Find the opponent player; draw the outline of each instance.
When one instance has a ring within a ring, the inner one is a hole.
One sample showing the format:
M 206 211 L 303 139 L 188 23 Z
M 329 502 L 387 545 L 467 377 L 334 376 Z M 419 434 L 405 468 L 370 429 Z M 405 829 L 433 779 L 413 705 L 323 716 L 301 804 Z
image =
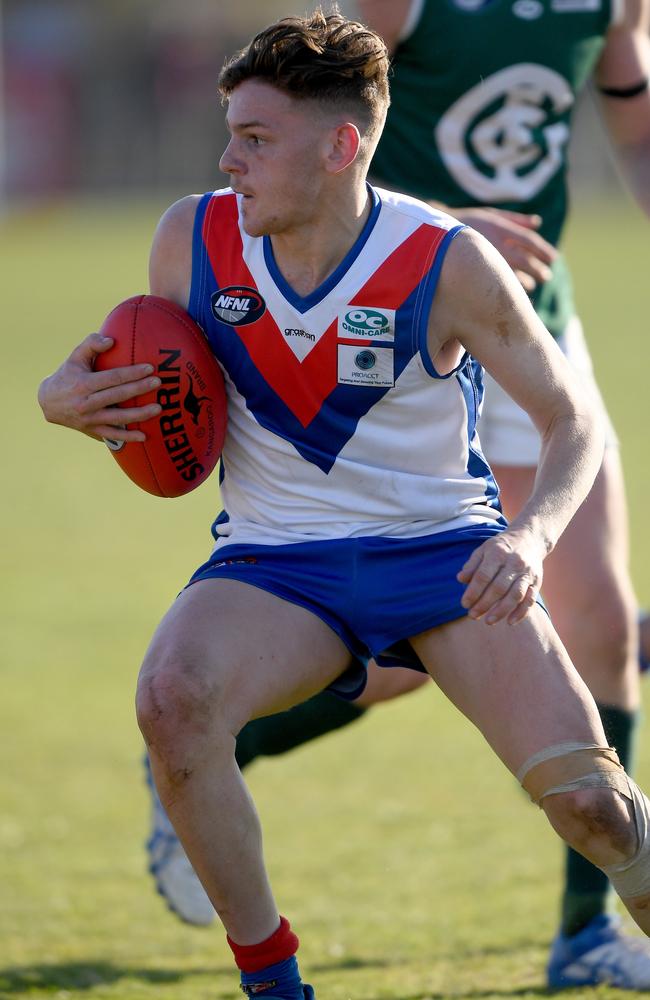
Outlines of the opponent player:
M 626 0 L 620 3 L 506 2 L 502 0 L 445 0 L 358 0 L 365 21 L 387 39 L 394 50 L 391 111 L 371 170 L 391 186 L 453 206 L 454 214 L 480 231 L 500 249 L 530 293 L 538 313 L 578 371 L 593 384 L 590 361 L 574 309 L 566 265 L 556 250 L 566 215 L 566 156 L 575 94 L 592 74 L 604 118 L 631 188 L 644 211 L 650 212 L 649 0 Z M 609 425 L 606 455 L 594 488 L 547 564 L 544 593 L 561 637 L 598 702 L 605 729 L 627 766 L 631 767 L 639 709 L 635 601 L 628 572 L 625 498 L 616 438 Z M 650 959 L 607 912 L 609 884 L 600 871 L 569 851 L 560 932 L 554 945 L 548 972 L 551 987 L 608 981 L 633 990 L 650 982 Z M 539 450 L 539 437 L 524 412 L 490 382 L 481 427 L 483 447 L 499 482 L 506 513 L 517 513 L 532 488 Z M 252 724 L 240 737 L 242 763 L 259 754 L 276 753 L 358 718 L 363 708 L 386 695 L 384 679 L 376 679 L 362 701 L 349 705 L 326 694 L 287 717 Z M 211 911 L 160 811 L 156 808 L 151 853 L 157 883 L 170 902 L 192 921 L 210 920 Z M 409 688 L 418 682 L 405 679 L 401 687 Z
M 587 494 L 602 458 L 597 413 L 500 256 L 480 237 L 418 201 L 367 187 L 366 174 L 388 104 L 386 51 L 377 35 L 337 15 L 283 20 L 260 34 L 221 74 L 232 139 L 221 161 L 234 189 L 182 200 L 163 217 L 152 248 L 151 291 L 184 305 L 204 327 L 226 374 L 230 425 L 223 456 L 225 512 L 215 524 L 216 546 L 156 631 L 141 671 L 137 709 L 161 799 L 224 925 L 248 994 L 292 1000 L 313 995 L 302 983 L 295 958 L 298 940 L 278 911 L 264 869 L 258 820 L 234 760 L 235 736 L 248 720 L 300 702 L 326 685 L 352 694 L 362 683 L 367 657 L 426 671 L 475 724 L 564 838 L 607 872 L 639 926 L 650 932 L 650 805 L 609 748 L 595 706 L 537 601 L 544 559 Z M 109 344 L 93 334 L 40 388 L 45 417 L 91 434 L 124 440 L 142 437 L 122 424 L 154 415 L 156 406 L 124 411 L 115 405 L 141 393 L 144 365 L 95 374 L 92 359 Z M 475 434 L 483 387 L 477 358 L 527 411 L 543 438 L 542 453 L 532 494 L 508 528 L 500 514 L 496 486 Z M 219 302 L 230 287 L 253 289 L 265 305 L 237 324 Z
M 376 176 L 413 194 L 446 202 L 457 216 L 482 232 L 502 251 L 527 286 L 539 316 L 558 341 L 577 372 L 592 380 L 591 364 L 574 309 L 566 264 L 555 252 L 565 222 L 567 150 L 575 94 L 592 75 L 602 115 L 629 186 L 642 209 L 650 215 L 650 95 L 648 90 L 650 5 L 647 0 L 597 3 L 429 2 L 358 0 L 365 20 L 388 39 L 394 50 L 393 106 L 373 166 Z M 545 567 L 544 596 L 561 638 L 598 703 L 605 730 L 629 769 L 632 763 L 639 708 L 636 602 L 628 571 L 627 514 L 617 441 L 609 424 L 605 458 L 593 490 Z M 603 874 L 569 851 L 560 931 L 552 950 L 548 970 L 549 986 L 556 987 L 608 981 L 631 989 L 647 986 L 650 975 L 650 951 L 643 957 L 635 940 L 624 937 L 615 918 L 606 914 L 609 888 Z M 480 440 L 499 484 L 506 514 L 515 514 L 531 491 L 538 454 L 538 439 L 524 413 L 492 382 L 488 382 Z M 539 230 L 531 229 L 532 218 L 519 219 L 484 205 L 526 212 L 542 220 Z

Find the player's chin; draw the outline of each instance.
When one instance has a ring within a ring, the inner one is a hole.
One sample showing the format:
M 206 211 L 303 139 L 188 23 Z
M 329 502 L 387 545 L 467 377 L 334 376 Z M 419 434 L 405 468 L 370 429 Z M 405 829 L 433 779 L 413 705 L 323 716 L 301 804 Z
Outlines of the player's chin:
M 253 207 L 250 201 L 245 199 L 242 208 L 241 219 L 244 231 L 251 237 L 258 237 L 271 235 L 278 230 L 277 221 L 274 215 L 267 215 L 261 211 L 258 206 Z
M 242 218 L 242 222 L 244 230 L 249 237 L 259 237 L 271 234 L 272 230 L 270 223 L 261 218 L 252 215 L 244 214 Z
M 247 235 L 251 237 L 259 237 L 269 235 L 269 229 L 260 224 L 257 224 L 251 221 L 244 219 L 243 222 L 243 228 Z

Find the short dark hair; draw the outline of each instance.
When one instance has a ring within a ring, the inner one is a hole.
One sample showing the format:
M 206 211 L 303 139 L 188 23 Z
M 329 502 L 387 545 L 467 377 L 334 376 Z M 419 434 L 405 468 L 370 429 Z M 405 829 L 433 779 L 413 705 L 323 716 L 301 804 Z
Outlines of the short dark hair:
M 258 33 L 248 45 L 226 62 L 219 79 L 219 91 L 226 100 L 238 85 L 249 79 L 257 78 L 267 82 L 297 99 L 308 99 L 331 104 L 345 104 L 355 109 L 370 141 L 376 137 L 389 104 L 388 70 L 389 58 L 385 44 L 380 36 L 359 22 L 349 20 L 336 10 L 326 14 L 320 8 L 306 17 L 288 17 L 280 20 Z

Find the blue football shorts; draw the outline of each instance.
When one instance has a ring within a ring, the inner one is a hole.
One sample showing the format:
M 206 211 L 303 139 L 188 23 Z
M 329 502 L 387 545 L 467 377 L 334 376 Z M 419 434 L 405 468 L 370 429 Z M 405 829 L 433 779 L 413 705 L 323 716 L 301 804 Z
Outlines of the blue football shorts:
M 426 672 L 407 639 L 424 631 L 468 614 L 460 603 L 465 587 L 455 577 L 476 547 L 508 526 L 500 519 L 415 538 L 360 537 L 276 545 L 224 544 L 195 572 L 188 584 L 212 578 L 234 579 L 262 589 L 312 612 L 326 622 L 348 647 L 353 659 L 351 667 L 329 687 L 347 700 L 357 698 L 365 686 L 367 661 L 372 657 L 382 666 L 402 666 Z

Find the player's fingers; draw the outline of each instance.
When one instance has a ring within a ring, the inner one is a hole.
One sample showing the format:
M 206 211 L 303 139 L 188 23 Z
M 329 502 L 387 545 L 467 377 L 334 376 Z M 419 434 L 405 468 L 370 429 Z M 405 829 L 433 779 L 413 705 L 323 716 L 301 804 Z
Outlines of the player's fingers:
M 547 281 L 551 274 L 549 265 L 553 263 L 557 255 L 554 248 L 535 233 L 518 231 L 514 234 L 509 236 L 504 242 L 504 247 L 507 251 L 509 256 L 516 260 L 520 255 L 522 262 L 532 262 L 538 267 L 544 269 L 543 279 Z
M 527 282 L 532 282 L 534 287 L 549 280 L 551 273 L 550 269 L 545 265 L 526 253 L 518 252 L 511 255 L 510 265 L 518 276 L 521 274 L 526 276 Z
M 92 424 L 94 426 L 100 423 L 105 425 L 114 426 L 122 426 L 126 424 L 139 423 L 157 417 L 161 411 L 161 406 L 156 403 L 152 403 L 137 407 L 106 408 L 95 412 L 92 416 Z
M 535 279 L 525 272 L 514 268 L 515 275 L 526 292 L 530 293 L 534 291 L 537 285 Z
M 496 213 L 505 218 L 523 227 L 535 230 L 541 226 L 542 222 L 542 218 L 539 214 L 522 213 L 510 210 L 502 209 L 491 209 Z
M 530 579 L 529 575 L 515 577 L 511 579 L 509 574 L 505 579 L 499 578 L 495 580 L 484 596 L 482 600 L 473 610 L 473 616 L 482 617 L 487 624 L 492 625 L 509 617 L 518 608 L 525 597 L 530 585 Z
M 92 368 L 96 355 L 102 353 L 109 349 L 113 344 L 113 340 L 98 333 L 91 333 L 71 352 L 69 360 L 88 368 Z
M 118 385 L 114 385 L 109 388 L 95 391 L 87 398 L 86 405 L 89 410 L 97 410 L 118 405 L 154 391 L 160 386 L 160 380 L 156 375 L 134 382 L 129 382 Z
M 472 553 L 457 575 L 458 582 L 469 583 L 474 573 L 482 561 L 482 547 L 477 547 Z
M 134 390 L 121 397 L 123 399 L 135 395 L 139 392 L 147 391 L 160 385 L 160 379 L 156 376 L 151 377 L 155 368 L 150 364 L 146 363 L 93 372 L 92 380 L 92 391 L 96 393 L 120 386 L 131 386 Z M 143 383 L 145 379 L 149 379 L 148 385 Z
M 527 587 L 527 583 L 519 572 L 502 568 L 495 575 L 469 610 L 470 617 L 478 619 L 487 616 L 487 620 L 491 624 L 510 613 L 522 597 Z
M 537 592 L 533 586 L 529 586 L 524 597 L 517 608 L 509 615 L 507 620 L 510 625 L 518 624 L 525 618 L 532 606 L 536 603 L 537 597 Z
M 104 425 L 101 424 L 93 428 L 93 432 L 99 437 L 103 439 L 110 449 L 112 442 L 119 444 L 129 442 L 144 442 L 147 436 L 140 430 L 129 428 L 116 426 L 108 424 Z
M 483 611 L 481 604 L 484 595 L 490 586 L 498 571 L 498 567 L 494 567 L 491 563 L 484 559 L 472 574 L 467 587 L 461 599 L 462 606 L 467 609 L 471 617 L 480 617 Z

